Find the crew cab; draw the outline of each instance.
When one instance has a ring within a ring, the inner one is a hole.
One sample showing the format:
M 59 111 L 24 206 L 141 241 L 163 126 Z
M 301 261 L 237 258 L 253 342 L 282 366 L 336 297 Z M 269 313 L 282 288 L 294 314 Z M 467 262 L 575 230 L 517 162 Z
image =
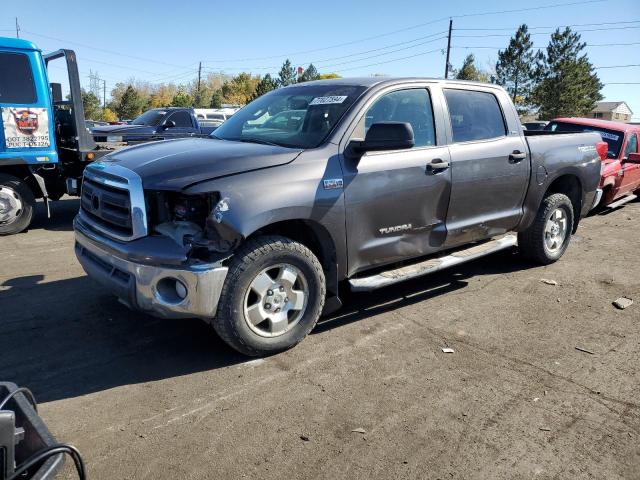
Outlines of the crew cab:
M 116 143 L 123 142 L 140 142 L 190 136 L 209 135 L 218 125 L 200 124 L 192 108 L 168 107 L 162 108 L 150 109 L 127 124 L 121 125 L 115 125 L 99 126 L 92 129 L 92 134 L 96 142 L 112 142 Z
M 301 341 L 313 328 L 321 315 L 339 308 L 341 290 L 369 291 L 446 268 L 517 244 L 521 254 L 535 262 L 546 265 L 562 257 L 582 217 L 592 208 L 597 190 L 604 144 L 597 133 L 559 134 L 534 132 L 525 135 L 508 94 L 500 87 L 487 84 L 417 78 L 397 79 L 368 78 L 323 80 L 279 88 L 249 103 L 207 138 L 169 140 L 124 148 L 85 169 L 80 210 L 74 222 L 76 255 L 86 272 L 134 309 L 166 318 L 199 317 L 209 322 L 227 343 L 245 355 L 263 355 L 287 349 Z M 301 125 L 290 129 L 290 122 L 268 122 L 291 110 L 290 118 L 302 117 Z
M 605 207 L 616 207 L 635 199 L 640 188 L 640 154 L 638 138 L 640 134 L 640 125 L 635 125 L 612 121 L 583 118 L 559 118 L 552 121 L 545 127 L 547 131 L 560 132 L 597 132 L 607 144 L 607 158 L 603 160 L 601 180 L 599 188 L 604 192 L 598 206 Z

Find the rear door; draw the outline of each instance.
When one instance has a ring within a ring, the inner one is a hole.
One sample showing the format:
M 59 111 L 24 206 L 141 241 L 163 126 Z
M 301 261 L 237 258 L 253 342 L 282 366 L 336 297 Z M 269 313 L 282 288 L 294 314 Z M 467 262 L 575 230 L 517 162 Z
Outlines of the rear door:
M 622 176 L 619 181 L 618 195 L 625 195 L 634 191 L 640 188 L 640 164 L 627 162 L 628 155 L 631 153 L 638 153 L 638 138 L 637 133 L 633 132 L 628 135 L 627 142 L 625 146 L 622 158 Z
M 432 98 L 442 92 L 422 86 L 417 88 L 395 88 L 382 92 L 368 102 L 363 110 L 349 139 L 363 139 L 369 127 L 376 122 L 408 122 L 414 128 L 415 146 L 410 149 L 391 151 L 368 152 L 357 159 L 343 157 L 344 186 L 347 218 L 347 236 L 349 260 L 349 274 L 380 264 L 384 264 L 428 254 L 441 248 L 446 236 L 445 220 L 450 188 L 449 154 L 444 133 L 436 130 L 435 125 L 444 123 L 441 108 L 432 108 Z M 434 103 L 441 107 L 442 99 Z M 441 164 L 439 168 L 433 168 L 432 164 Z
M 495 89 L 457 86 L 453 88 L 444 88 L 444 94 L 451 126 L 450 145 L 452 180 L 451 197 L 446 220 L 448 233 L 446 245 L 453 246 L 505 233 L 516 226 L 522 214 L 522 205 L 530 174 L 530 161 L 526 144 L 519 127 L 516 113 L 505 94 Z

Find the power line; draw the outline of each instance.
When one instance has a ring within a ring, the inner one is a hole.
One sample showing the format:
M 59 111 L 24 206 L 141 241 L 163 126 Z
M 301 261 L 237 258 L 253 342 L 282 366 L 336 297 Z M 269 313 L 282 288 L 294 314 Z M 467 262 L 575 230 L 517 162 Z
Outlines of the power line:
M 606 0 L 588 0 L 586 1 L 576 1 L 558 4 L 538 6 L 518 9 L 494 11 L 465 14 L 455 15 L 451 15 L 407 27 L 376 35 L 320 48 L 268 56 L 238 59 L 233 59 L 237 61 L 246 61 L 265 60 L 277 58 L 284 58 L 292 56 L 322 51 L 346 46 L 392 35 L 403 32 L 446 21 L 453 18 L 464 18 L 478 16 L 496 15 L 512 13 L 517 13 L 579 5 L 583 6 L 589 4 L 600 3 Z M 229 61 L 229 59 L 220 59 L 216 60 L 207 60 L 208 63 L 219 63 Z
M 630 21 L 604 22 L 595 23 L 579 24 L 570 24 L 554 26 L 531 26 L 527 25 L 528 30 L 535 29 L 545 29 L 552 28 L 571 27 L 594 26 L 617 25 L 625 24 L 640 23 L 640 20 L 634 20 Z M 516 31 L 518 27 L 501 27 L 499 28 L 455 28 L 454 31 L 498 31 L 496 30 Z
M 185 68 L 185 67 L 169 63 L 136 56 L 128 55 L 123 53 L 92 46 L 80 42 L 70 41 L 58 38 L 40 34 L 26 30 L 22 30 L 23 32 L 39 37 L 60 42 L 78 45 L 89 49 L 123 57 L 131 58 L 137 60 L 160 64 L 178 68 Z
M 365 68 L 394 62 L 404 60 L 437 52 L 441 52 L 443 49 L 435 49 L 429 51 L 407 56 L 389 60 L 370 64 L 366 65 L 359 66 L 338 70 L 338 72 L 343 72 L 360 68 Z
M 602 69 L 621 68 L 640 67 L 640 64 L 628 64 L 626 65 L 616 65 L 606 66 L 594 67 L 594 69 Z
M 509 34 L 483 34 L 481 35 L 456 35 L 455 38 L 474 38 L 497 37 L 513 37 Z M 611 31 L 611 28 L 600 28 L 596 29 L 575 30 L 576 33 L 581 33 L 601 31 Z M 530 35 L 550 35 L 555 32 L 531 32 Z M 636 29 L 640 28 L 640 24 L 639 26 L 633 26 L 621 27 L 616 30 Z
M 615 43 L 597 44 L 593 44 L 587 43 L 585 47 L 602 47 L 623 46 L 627 46 L 640 45 L 640 42 L 631 42 L 629 43 Z M 505 46 L 498 47 L 496 46 L 466 46 L 456 45 L 451 48 L 472 49 L 494 49 L 498 50 L 505 49 Z

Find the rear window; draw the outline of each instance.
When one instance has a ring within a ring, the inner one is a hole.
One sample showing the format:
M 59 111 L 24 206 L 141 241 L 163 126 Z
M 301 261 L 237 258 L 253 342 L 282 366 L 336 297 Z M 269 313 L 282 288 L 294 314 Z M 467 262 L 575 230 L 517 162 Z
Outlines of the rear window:
M 563 122 L 551 121 L 544 129 L 548 131 L 570 133 L 591 132 L 595 132 L 600 134 L 602 138 L 608 145 L 608 149 L 607 158 L 618 158 L 621 150 L 624 139 L 624 132 L 597 127 L 593 126 L 576 124 L 568 122 Z
M 450 116 L 454 142 L 476 141 L 501 137 L 506 134 L 505 122 L 497 98 L 491 93 L 478 91 L 446 89 L 444 91 Z
M 29 58 L 24 54 L 0 52 L 0 103 L 23 104 L 28 104 L 35 103 L 37 99 L 35 89 Z

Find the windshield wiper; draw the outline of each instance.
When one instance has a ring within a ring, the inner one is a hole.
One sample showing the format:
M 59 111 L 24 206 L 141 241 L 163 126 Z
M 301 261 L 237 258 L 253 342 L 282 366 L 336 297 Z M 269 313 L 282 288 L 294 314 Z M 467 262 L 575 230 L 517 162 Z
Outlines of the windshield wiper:
M 225 140 L 236 141 L 246 143 L 254 143 L 273 146 L 281 147 L 284 145 L 277 143 L 261 139 L 250 137 L 246 138 L 242 137 L 240 138 L 229 138 Z

